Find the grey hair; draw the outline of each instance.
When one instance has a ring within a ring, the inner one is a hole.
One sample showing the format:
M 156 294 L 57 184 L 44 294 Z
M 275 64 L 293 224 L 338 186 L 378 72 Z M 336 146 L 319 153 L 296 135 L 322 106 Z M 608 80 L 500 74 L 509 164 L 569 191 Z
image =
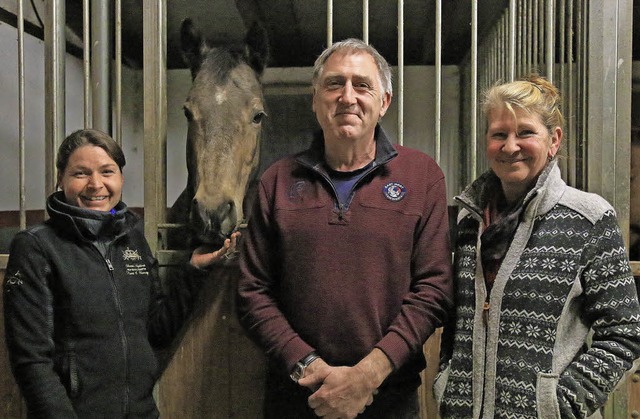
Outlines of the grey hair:
M 333 44 L 322 52 L 320 56 L 315 60 L 312 83 L 315 87 L 323 71 L 325 63 L 332 54 L 338 51 L 345 51 L 351 53 L 357 53 L 361 52 L 369 54 L 374 60 L 378 71 L 382 88 L 385 93 L 392 95 L 392 86 L 391 67 L 384 57 L 372 46 L 359 39 L 354 38 L 350 38 Z

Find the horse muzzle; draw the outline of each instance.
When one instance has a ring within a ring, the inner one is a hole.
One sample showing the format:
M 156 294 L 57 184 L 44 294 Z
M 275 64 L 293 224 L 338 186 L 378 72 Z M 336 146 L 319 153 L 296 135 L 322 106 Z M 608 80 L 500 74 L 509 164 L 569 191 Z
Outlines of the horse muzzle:
M 199 241 L 203 243 L 214 245 L 220 245 L 235 231 L 240 218 L 237 211 L 238 206 L 232 199 L 213 207 L 206 206 L 195 198 L 192 201 L 190 215 L 190 225 Z

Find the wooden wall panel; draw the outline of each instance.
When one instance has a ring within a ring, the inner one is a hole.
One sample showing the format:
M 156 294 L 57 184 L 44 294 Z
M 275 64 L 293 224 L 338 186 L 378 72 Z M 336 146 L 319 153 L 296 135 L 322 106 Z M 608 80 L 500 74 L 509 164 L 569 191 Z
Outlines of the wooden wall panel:
M 217 418 L 255 419 L 261 417 L 265 369 L 265 359 L 260 349 L 246 336 L 237 319 L 235 312 L 235 296 L 238 274 L 237 267 L 213 272 L 209 282 L 202 291 L 194 317 L 186 329 L 161 378 L 157 388 L 157 397 L 160 410 L 163 416 L 169 418 L 179 417 L 184 419 Z

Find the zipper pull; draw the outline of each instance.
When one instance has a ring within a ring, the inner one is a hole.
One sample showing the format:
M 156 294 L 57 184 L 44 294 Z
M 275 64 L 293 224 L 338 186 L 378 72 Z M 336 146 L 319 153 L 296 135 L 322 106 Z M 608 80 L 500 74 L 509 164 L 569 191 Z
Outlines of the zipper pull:
M 483 317 L 484 325 L 486 326 L 488 323 L 488 315 L 489 313 L 490 305 L 489 301 L 485 301 L 483 305 Z
M 110 260 L 109 259 L 105 259 L 108 266 L 109 271 L 112 271 L 113 273 L 114 269 L 113 266 Z

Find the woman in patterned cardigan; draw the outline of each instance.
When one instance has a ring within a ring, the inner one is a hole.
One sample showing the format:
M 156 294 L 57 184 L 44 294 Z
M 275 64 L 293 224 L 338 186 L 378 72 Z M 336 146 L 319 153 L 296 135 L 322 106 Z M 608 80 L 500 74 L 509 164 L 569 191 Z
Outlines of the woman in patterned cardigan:
M 455 199 L 462 207 L 458 220 L 455 261 L 456 312 L 443 336 L 441 371 L 433 386 L 443 418 L 573 418 L 600 417 L 599 410 L 611 392 L 640 355 L 640 309 L 626 251 L 613 208 L 600 196 L 570 188 L 561 178 L 556 158 L 562 139 L 563 118 L 559 109 L 560 99 L 557 88 L 542 77 L 531 76 L 526 79 L 492 87 L 486 94 L 483 109 L 487 121 L 486 152 L 490 168 Z

